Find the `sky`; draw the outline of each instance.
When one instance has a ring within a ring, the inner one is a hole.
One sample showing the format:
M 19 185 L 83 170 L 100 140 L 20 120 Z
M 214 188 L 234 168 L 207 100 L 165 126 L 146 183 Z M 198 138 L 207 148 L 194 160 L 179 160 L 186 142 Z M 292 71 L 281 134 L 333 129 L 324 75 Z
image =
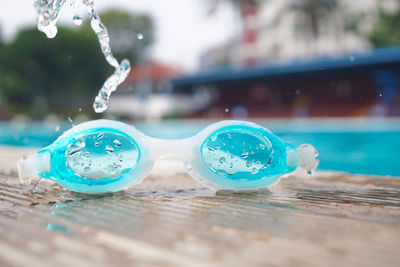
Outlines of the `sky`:
M 153 17 L 156 27 L 156 41 L 151 53 L 152 59 L 168 64 L 179 66 L 188 71 L 193 71 L 198 68 L 199 58 L 203 52 L 210 48 L 226 43 L 235 33 L 234 20 L 234 11 L 227 5 L 223 6 L 214 16 L 208 16 L 206 10 L 208 0 L 95 0 L 96 5 L 98 12 L 110 8 L 119 8 L 134 12 L 148 13 Z M 33 0 L 0 0 L 0 26 L 3 37 L 7 40 L 12 40 L 16 33 L 21 27 L 34 26 L 36 25 L 35 11 L 33 7 Z M 67 4 L 60 16 L 60 23 L 73 25 L 71 20 L 73 11 Z M 80 14 L 85 14 L 83 10 Z

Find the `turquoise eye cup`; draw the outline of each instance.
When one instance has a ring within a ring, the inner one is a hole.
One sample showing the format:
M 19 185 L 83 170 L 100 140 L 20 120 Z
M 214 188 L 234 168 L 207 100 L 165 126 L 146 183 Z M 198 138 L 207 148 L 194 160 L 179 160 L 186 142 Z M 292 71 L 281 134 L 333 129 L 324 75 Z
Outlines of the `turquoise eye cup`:
M 242 121 L 222 121 L 209 126 L 194 136 L 189 138 L 172 140 L 151 137 L 144 134 L 132 126 L 118 121 L 102 120 L 96 120 L 83 123 L 72 128 L 59 137 L 54 143 L 27 157 L 23 157 L 17 164 L 20 181 L 25 184 L 29 184 L 32 180 L 41 178 L 55 181 L 69 190 L 85 193 L 101 193 L 118 191 L 139 183 L 148 176 L 156 160 L 168 158 L 177 158 L 183 160 L 187 173 L 194 179 L 203 185 L 214 190 L 247 191 L 266 189 L 277 183 L 282 175 L 291 172 L 300 167 L 310 173 L 318 167 L 318 153 L 312 145 L 305 144 L 297 148 L 276 136 L 268 130 L 254 123 Z

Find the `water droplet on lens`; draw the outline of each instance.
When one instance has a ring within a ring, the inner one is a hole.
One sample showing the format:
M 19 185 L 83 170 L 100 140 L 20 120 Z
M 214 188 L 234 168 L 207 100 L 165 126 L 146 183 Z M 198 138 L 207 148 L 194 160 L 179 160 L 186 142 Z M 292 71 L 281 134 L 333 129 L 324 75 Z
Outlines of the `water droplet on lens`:
M 104 170 L 106 174 L 110 175 L 114 175 L 116 172 L 116 167 L 115 169 L 114 165 L 110 165 Z
M 221 157 L 219 160 L 220 163 L 225 163 L 226 162 L 226 158 L 225 157 Z
M 71 156 L 72 156 L 77 153 L 81 152 L 81 148 L 77 146 L 72 146 L 69 150 L 68 155 Z
M 83 148 L 87 145 L 86 144 L 85 140 L 81 139 L 78 139 L 75 144 L 77 144 L 75 145 L 81 148 Z
M 245 153 L 242 153 L 241 157 L 243 158 L 247 158 L 249 155 L 249 153 L 247 152 L 243 152 Z
M 112 154 L 114 152 L 114 148 L 112 146 L 108 145 L 107 145 L 105 150 L 106 150 L 107 153 Z
M 120 141 L 116 139 L 116 140 L 113 141 L 114 146 L 119 147 L 121 146 L 121 142 Z

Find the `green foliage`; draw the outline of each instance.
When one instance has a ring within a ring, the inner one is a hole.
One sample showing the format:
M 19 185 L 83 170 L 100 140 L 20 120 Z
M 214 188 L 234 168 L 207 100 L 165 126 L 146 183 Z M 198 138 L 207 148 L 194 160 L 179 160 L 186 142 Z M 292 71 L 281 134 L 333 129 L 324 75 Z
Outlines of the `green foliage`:
M 95 96 L 109 74 L 114 71 L 112 67 L 108 65 L 102 53 L 96 36 L 91 29 L 88 23 L 80 27 L 68 28 L 60 27 L 57 36 L 53 39 L 49 39 L 35 28 L 21 30 L 13 42 L 6 44 L 0 43 L 0 116 L 8 116 L 18 113 L 23 113 L 40 117 L 50 112 L 60 114 L 70 114 L 79 108 L 83 108 L 87 111 L 92 111 L 91 106 Z M 101 15 L 103 23 L 107 26 L 112 40 L 112 47 L 117 58 L 128 57 L 134 64 L 144 48 L 153 42 L 153 27 L 151 19 L 147 16 L 142 15 L 138 16 L 122 11 L 112 10 Z M 143 40 L 137 40 L 137 35 L 140 31 L 144 36 Z
M 400 8 L 394 11 L 388 12 L 382 9 L 380 9 L 378 13 L 378 19 L 371 32 L 368 37 L 369 40 L 374 47 L 378 47 L 396 45 L 400 45 Z
M 4 104 L 8 113 L 21 112 L 26 112 L 33 108 L 38 108 L 44 111 L 62 112 L 68 109 L 73 105 L 82 105 L 91 100 L 101 86 L 105 76 L 111 69 L 107 65 L 101 53 L 97 40 L 89 36 L 86 31 L 74 30 L 60 27 L 57 38 L 49 40 L 35 28 L 22 30 L 13 42 L 3 47 L 1 55 L 2 73 L 0 83 L 1 92 Z

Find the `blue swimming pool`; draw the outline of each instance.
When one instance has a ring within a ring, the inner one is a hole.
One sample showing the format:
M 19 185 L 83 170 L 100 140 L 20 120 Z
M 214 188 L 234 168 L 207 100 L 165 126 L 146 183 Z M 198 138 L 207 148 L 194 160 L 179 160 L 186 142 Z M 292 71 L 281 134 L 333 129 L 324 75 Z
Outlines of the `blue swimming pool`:
M 367 119 L 361 120 L 329 119 L 317 120 L 270 120 L 256 121 L 260 124 L 265 126 L 282 138 L 297 146 L 303 143 L 311 143 L 320 151 L 320 169 L 325 170 L 343 171 L 358 174 L 387 175 L 400 177 L 400 119 Z M 68 129 L 69 124 L 60 125 L 60 131 L 55 131 L 56 125 L 39 123 L 18 124 L 8 123 L 0 123 L 0 145 L 43 147 L 54 141 L 62 131 Z M 160 123 L 139 123 L 135 126 L 149 135 L 166 138 L 179 138 L 191 136 L 209 124 L 210 121 L 186 120 L 184 121 L 167 121 Z

